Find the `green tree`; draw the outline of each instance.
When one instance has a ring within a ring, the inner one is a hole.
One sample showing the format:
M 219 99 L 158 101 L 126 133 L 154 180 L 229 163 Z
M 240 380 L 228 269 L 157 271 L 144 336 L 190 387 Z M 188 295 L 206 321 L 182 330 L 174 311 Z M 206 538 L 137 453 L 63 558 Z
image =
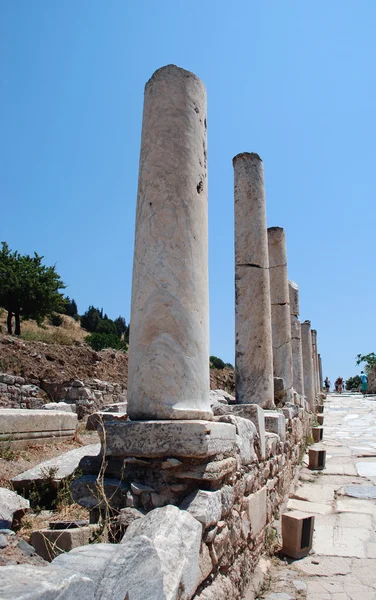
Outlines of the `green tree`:
M 97 308 L 93 306 L 89 306 L 88 310 L 81 316 L 80 321 L 83 328 L 90 332 L 96 332 L 98 328 L 99 324 L 103 318 L 103 310 L 102 312 Z
M 79 317 L 78 316 L 78 310 L 77 305 L 74 299 L 70 299 L 68 295 L 64 300 L 65 300 L 64 313 L 62 313 L 75 318 Z
M 376 354 L 372 352 L 366 355 L 357 354 L 356 359 L 356 365 L 359 365 L 364 362 L 365 364 L 364 370 L 368 373 L 369 373 L 372 368 L 376 365 Z
M 351 377 L 346 381 L 346 390 L 358 389 L 361 385 L 361 380 L 359 375 L 355 375 L 357 376 Z
M 65 300 L 59 290 L 64 289 L 65 285 L 55 270 L 55 266 L 49 267 L 42 264 L 43 257 L 34 252 L 34 256 L 22 255 L 16 251 L 11 251 L 7 243 L 3 241 L 0 253 L 0 306 L 6 309 L 8 313 L 7 320 L 7 333 L 12 334 L 14 316 L 15 320 L 15 335 L 21 335 L 21 319 L 35 319 L 39 325 L 46 316 L 50 316 L 54 312 L 61 312 Z

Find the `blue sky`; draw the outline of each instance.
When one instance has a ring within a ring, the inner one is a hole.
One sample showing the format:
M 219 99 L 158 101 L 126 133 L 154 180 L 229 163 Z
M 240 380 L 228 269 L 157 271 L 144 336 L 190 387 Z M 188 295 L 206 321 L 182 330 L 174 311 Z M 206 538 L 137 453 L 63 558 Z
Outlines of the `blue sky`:
M 286 228 L 289 276 L 300 285 L 301 320 L 310 319 L 317 330 L 325 374 L 332 378 L 356 374 L 355 354 L 375 351 L 375 278 L 374 274 L 376 162 L 375 92 L 376 88 L 375 49 L 376 2 L 372 1 L 239 0 L 231 3 L 223 0 L 140 0 L 136 3 L 123 0 L 34 0 L 0 1 L 0 194 L 1 202 L 0 239 L 21 252 L 40 252 L 48 264 L 54 264 L 68 286 L 67 294 L 76 299 L 81 313 L 91 304 L 102 307 L 113 318 L 122 313 L 129 320 L 135 210 L 144 84 L 156 69 L 171 62 L 196 73 L 207 85 L 208 99 L 209 225 L 211 326 L 211 353 L 234 363 L 233 155 L 245 151 L 259 152 L 265 167 L 268 225 Z

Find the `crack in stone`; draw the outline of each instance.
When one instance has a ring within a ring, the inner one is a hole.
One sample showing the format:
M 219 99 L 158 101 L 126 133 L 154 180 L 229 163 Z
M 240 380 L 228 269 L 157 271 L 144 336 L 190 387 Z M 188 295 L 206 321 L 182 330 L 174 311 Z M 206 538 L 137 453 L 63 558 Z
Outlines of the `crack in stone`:
M 283 302 L 285 303 L 272 303 L 271 306 L 285 306 L 289 304 L 288 302 Z
M 287 263 L 285 263 L 277 265 L 269 266 L 269 269 L 271 269 L 283 267 L 287 267 Z
M 253 267 L 261 269 L 266 269 L 266 267 L 262 267 L 262 266 L 255 263 L 241 263 L 236 265 L 238 267 Z

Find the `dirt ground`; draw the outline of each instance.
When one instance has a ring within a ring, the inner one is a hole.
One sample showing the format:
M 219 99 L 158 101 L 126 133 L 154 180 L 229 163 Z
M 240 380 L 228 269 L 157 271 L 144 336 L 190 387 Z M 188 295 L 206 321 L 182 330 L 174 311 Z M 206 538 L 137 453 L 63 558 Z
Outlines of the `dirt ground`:
M 89 519 L 89 511 L 78 505 L 73 503 L 67 506 L 58 506 L 53 510 L 43 510 L 37 513 L 31 510 L 24 515 L 19 529 L 12 535 L 5 536 L 9 545 L 0 550 L 0 566 L 20 564 L 30 564 L 39 566 L 47 564 L 44 560 L 35 553 L 30 543 L 30 538 L 33 530 L 47 528 L 50 522 L 63 520 Z M 99 442 L 98 432 L 81 432 L 72 440 L 67 440 L 41 446 L 32 446 L 14 453 L 8 452 L 6 458 L 0 457 L 0 486 L 12 489 L 11 478 L 22 472 L 31 468 L 44 461 L 55 457 L 68 451 L 82 446 Z

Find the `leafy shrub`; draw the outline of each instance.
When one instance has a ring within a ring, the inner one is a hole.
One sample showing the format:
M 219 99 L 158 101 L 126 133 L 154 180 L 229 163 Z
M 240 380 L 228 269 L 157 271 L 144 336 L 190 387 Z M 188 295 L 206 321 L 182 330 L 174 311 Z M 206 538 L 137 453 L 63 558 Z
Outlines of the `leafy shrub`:
M 90 334 L 86 336 L 85 340 L 94 350 L 98 351 L 102 350 L 106 348 L 111 348 L 119 350 L 127 350 L 127 344 L 118 338 L 117 335 L 113 334 L 99 333 L 95 332 Z
M 225 367 L 230 369 L 234 370 L 234 366 L 230 363 L 225 363 Z

